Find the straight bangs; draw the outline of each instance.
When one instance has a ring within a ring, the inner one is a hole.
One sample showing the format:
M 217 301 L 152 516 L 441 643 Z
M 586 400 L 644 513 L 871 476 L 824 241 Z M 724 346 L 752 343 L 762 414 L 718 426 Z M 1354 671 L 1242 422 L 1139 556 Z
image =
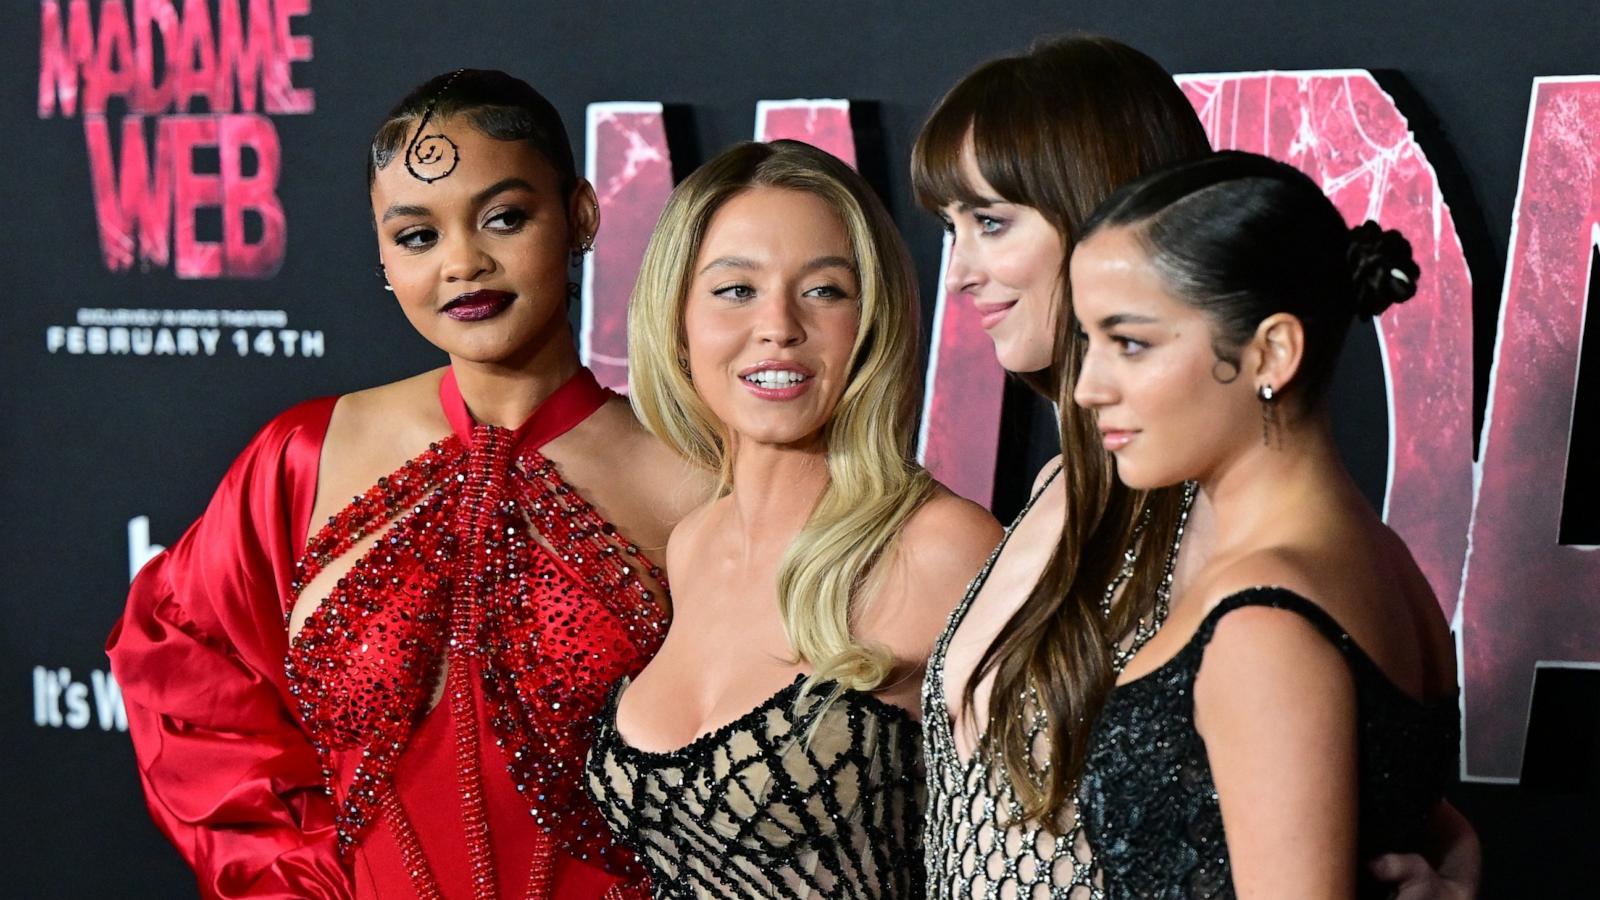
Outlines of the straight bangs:
M 911 176 L 914 198 L 927 211 L 937 215 L 943 207 L 956 203 L 979 206 L 995 198 L 982 195 L 968 180 L 962 166 L 963 151 L 970 140 L 978 170 L 1004 201 L 1039 207 L 1036 189 L 1031 191 L 1027 149 L 1015 142 L 1027 139 L 1035 112 L 1029 110 L 1029 91 L 1022 75 L 1008 58 L 983 65 L 942 98 L 919 134 L 912 153 Z

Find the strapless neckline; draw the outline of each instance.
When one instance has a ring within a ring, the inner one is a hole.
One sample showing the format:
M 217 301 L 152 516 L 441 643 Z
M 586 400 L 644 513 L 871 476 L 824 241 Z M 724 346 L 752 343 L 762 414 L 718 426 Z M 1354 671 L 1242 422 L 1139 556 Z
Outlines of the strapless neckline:
M 653 750 L 637 747 L 624 733 L 617 718 L 622 695 L 634 680 L 626 675 L 614 685 L 604 713 L 606 722 L 615 739 L 613 743 L 619 753 L 635 762 L 646 763 L 653 760 L 675 763 L 699 750 L 725 742 L 729 736 L 757 722 L 769 711 L 793 705 L 807 676 L 799 673 L 793 681 L 729 722 L 696 736 L 678 748 L 669 750 Z M 855 704 L 870 711 L 886 722 L 915 725 L 916 721 L 908 711 L 866 692 L 846 690 L 835 702 Z M 833 686 L 833 681 L 822 681 L 816 687 L 812 694 L 820 696 Z

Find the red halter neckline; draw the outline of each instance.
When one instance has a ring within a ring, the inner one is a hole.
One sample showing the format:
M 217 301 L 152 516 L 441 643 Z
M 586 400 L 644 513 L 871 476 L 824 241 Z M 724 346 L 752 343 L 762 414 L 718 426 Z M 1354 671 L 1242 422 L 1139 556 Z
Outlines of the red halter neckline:
M 526 449 L 536 450 L 570 430 L 600 408 L 615 393 L 599 385 L 589 369 L 580 367 L 577 372 L 534 409 L 527 419 L 512 434 L 512 449 L 514 453 Z M 454 371 L 449 369 L 440 383 L 439 394 L 444 413 L 454 432 L 466 446 L 471 446 L 474 430 L 480 426 L 475 422 L 460 392 Z

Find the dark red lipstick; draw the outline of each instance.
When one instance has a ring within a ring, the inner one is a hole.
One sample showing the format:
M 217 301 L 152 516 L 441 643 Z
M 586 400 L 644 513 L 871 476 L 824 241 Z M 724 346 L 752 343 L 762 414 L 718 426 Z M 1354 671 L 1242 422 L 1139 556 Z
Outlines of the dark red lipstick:
M 516 295 L 509 292 L 490 290 L 479 290 L 473 292 L 461 294 L 447 303 L 442 310 L 444 314 L 458 321 L 478 321 L 490 318 L 498 314 L 511 304 Z

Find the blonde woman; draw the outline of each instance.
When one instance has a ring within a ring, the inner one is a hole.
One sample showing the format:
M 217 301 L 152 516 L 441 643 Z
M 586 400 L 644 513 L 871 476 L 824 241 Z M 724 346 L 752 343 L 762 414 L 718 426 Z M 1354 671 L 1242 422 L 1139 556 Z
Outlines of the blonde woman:
M 920 678 L 933 641 L 967 581 L 1000 535 L 989 513 L 945 490 L 911 460 L 917 360 L 918 297 L 907 255 L 891 220 L 862 178 L 831 156 L 802 143 L 740 144 L 705 165 L 674 191 L 645 255 L 630 314 L 632 401 L 646 427 L 682 454 L 720 474 L 722 490 L 673 531 L 665 555 L 673 576 L 674 625 L 653 662 L 614 690 L 588 763 L 587 784 L 610 824 L 646 866 L 657 897 L 891 898 L 922 896 L 921 748 L 915 716 Z

